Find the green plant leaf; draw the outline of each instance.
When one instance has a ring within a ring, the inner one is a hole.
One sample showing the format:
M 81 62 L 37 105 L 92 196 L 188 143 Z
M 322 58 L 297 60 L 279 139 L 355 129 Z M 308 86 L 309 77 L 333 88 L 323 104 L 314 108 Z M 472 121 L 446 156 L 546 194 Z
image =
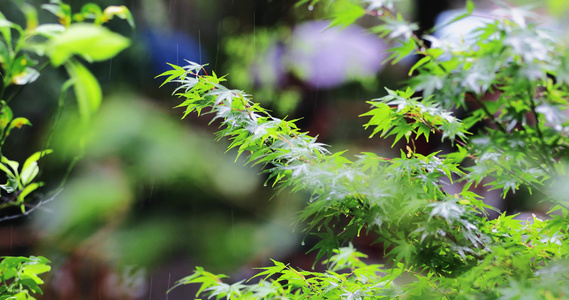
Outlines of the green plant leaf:
M 33 154 L 25 161 L 22 167 L 20 178 L 22 183 L 24 186 L 31 182 L 39 172 L 39 168 L 37 164 L 37 161 L 44 156 L 49 154 L 53 152 L 53 150 L 49 149 L 48 150 L 40 151 Z
M 41 5 L 42 8 L 50 12 L 59 18 L 60 23 L 66 27 L 68 27 L 71 23 L 71 9 L 70 5 L 63 3 L 59 0 L 51 0 L 49 4 L 45 4 Z
M 48 265 L 42 264 L 37 264 L 33 263 L 35 264 L 25 264 L 24 267 L 23 274 L 32 277 L 33 280 L 38 284 L 42 284 L 44 283 L 42 279 L 37 276 L 39 274 L 45 273 L 50 271 L 51 269 L 52 268 Z
M 24 71 L 22 73 L 16 74 L 12 77 L 12 83 L 16 85 L 25 85 L 33 82 L 36 81 L 40 74 L 36 69 L 28 67 L 26 67 Z
M 66 30 L 65 26 L 64 26 L 60 24 L 40 24 L 42 25 L 38 25 L 33 31 L 33 34 L 38 35 L 40 35 L 48 38 L 52 38 L 62 33 Z
M 83 5 L 81 9 L 80 13 L 75 14 L 73 17 L 74 21 L 78 21 L 80 22 L 85 20 L 86 19 L 91 19 L 95 20 L 95 24 L 101 24 L 102 22 L 102 17 L 103 13 L 101 9 L 97 4 L 93 3 L 88 3 L 84 5 Z
M 332 16 L 332 22 L 330 27 L 337 26 L 346 27 L 355 22 L 356 20 L 365 15 L 365 9 L 358 5 L 351 3 L 346 0 L 340 0 L 334 2 L 332 8 L 334 12 Z
M 68 60 L 65 64 L 67 71 L 74 83 L 74 89 L 78 104 L 80 116 L 85 121 L 89 120 L 94 112 L 97 111 L 102 99 L 102 92 L 99 83 L 89 70 L 82 64 L 75 60 Z
M 0 130 L 4 130 L 12 120 L 13 116 L 12 110 L 10 108 L 6 103 L 5 101 L 0 101 Z
M 12 130 L 12 129 L 16 128 L 20 129 L 23 125 L 32 126 L 31 122 L 27 119 L 22 117 L 18 117 L 11 121 L 9 126 L 6 132 L 5 136 L 8 136 Z
M 92 24 L 80 23 L 72 25 L 63 33 L 50 40 L 47 48 L 47 52 L 54 66 L 58 66 L 66 62 L 72 55 L 78 55 L 90 62 L 107 60 L 115 56 L 130 45 L 130 40 L 103 27 Z
M 14 25 L 15 24 L 7 20 L 5 16 L 0 12 L 0 32 L 4 38 L 8 47 L 11 47 L 12 44 L 12 40 L 11 29 Z
M 2 156 L 1 160 L 2 164 L 10 166 L 14 173 L 12 174 L 18 174 L 18 170 L 19 164 L 18 162 L 7 159 L 5 156 Z
M 429 62 L 433 59 L 432 58 L 431 56 L 425 56 L 412 66 L 408 73 L 409 76 L 411 76 L 416 69 Z
M 135 24 L 134 20 L 130 11 L 127 7 L 123 5 L 124 6 L 110 6 L 105 9 L 103 13 L 103 17 L 102 19 L 105 23 L 112 19 L 112 18 L 116 16 L 122 19 L 127 21 L 132 28 L 135 28 Z
M 27 185 L 36 177 L 39 172 L 39 168 L 37 162 L 32 162 L 26 169 L 22 170 L 20 177 L 23 185 Z M 25 196 L 26 195 L 22 196 L 25 197 Z

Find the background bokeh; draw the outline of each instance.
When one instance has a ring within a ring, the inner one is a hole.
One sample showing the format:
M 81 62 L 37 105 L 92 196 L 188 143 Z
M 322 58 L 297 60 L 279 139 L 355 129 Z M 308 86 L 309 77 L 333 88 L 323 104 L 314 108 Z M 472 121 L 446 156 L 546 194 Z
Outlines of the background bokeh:
M 2 255 L 42 255 L 52 260 L 53 270 L 48 276 L 43 299 L 188 299 L 193 297 L 193 287 L 181 287 L 166 295 L 168 288 L 199 265 L 212 272 L 229 274 L 234 281 L 246 278 L 272 258 L 306 269 L 311 268 L 314 256 L 306 253 L 315 242 L 294 219 L 308 197 L 285 190 L 276 194 L 265 182 L 266 176 L 258 166 L 245 166 L 244 157 L 236 158 L 236 151 L 226 151 L 228 140 L 215 141 L 216 124 L 208 127 L 209 116 L 181 118 L 182 111 L 173 108 L 179 101 L 170 95 L 175 85 L 158 88 L 162 80 L 154 77 L 169 68 L 166 62 L 182 65 L 189 60 L 209 65 L 205 68 L 220 75 L 228 74 L 227 86 L 244 90 L 280 117 L 301 118 L 298 125 L 331 146 L 332 151 L 349 149 L 351 156 L 363 151 L 376 152 L 386 156 L 399 155 L 398 145 L 391 149 L 392 142 L 369 137 L 362 127 L 366 120 L 357 117 L 369 108 L 364 101 L 384 95 L 383 87 L 398 88 L 406 78 L 412 59 L 396 66 L 382 62 L 390 46 L 364 29 L 376 25 L 374 18 L 362 18 L 355 27 L 325 29 L 329 23 L 323 19 L 323 4 L 310 9 L 306 6 L 295 7 L 294 1 L 280 0 L 100 0 L 92 1 L 74 0 L 70 3 L 75 11 L 89 1 L 103 6 L 124 4 L 135 14 L 136 30 L 119 20 L 113 20 L 108 26 L 133 40 L 132 46 L 111 61 L 90 65 L 104 89 L 104 103 L 90 126 L 82 126 L 72 97 L 67 97 L 61 118 L 56 118 L 58 93 L 66 75 L 59 69 L 46 69 L 38 81 L 25 88 L 13 102 L 15 114 L 28 117 L 34 125 L 15 134 L 4 147 L 6 156 L 19 161 L 47 145 L 56 151 L 43 160 L 41 179 L 47 184 L 37 199 L 54 199 L 29 216 L 0 223 L 0 251 Z M 441 12 L 462 7 L 465 1 L 441 0 L 433 1 L 403 0 L 396 3 L 406 18 L 418 22 L 422 31 L 432 27 Z M 503 211 L 540 211 L 518 193 L 515 199 L 498 200 L 498 194 L 486 194 L 487 200 Z M 12 1 L 0 1 L 0 10 L 11 20 L 21 22 L 23 18 Z M 445 145 L 423 145 L 418 141 L 419 150 L 428 153 Z M 379 260 L 382 252 L 375 247 L 362 250 Z M 476 1 L 481 14 L 494 4 Z M 61 182 L 71 164 L 73 170 L 61 189 Z M 39 18 L 45 22 L 56 22 L 45 12 Z M 548 26 L 556 27 L 554 20 L 543 17 Z M 545 15 L 548 10 L 544 7 L 537 10 Z M 46 1 L 27 1 L 37 5 Z M 367 248 L 369 239 L 359 246 Z

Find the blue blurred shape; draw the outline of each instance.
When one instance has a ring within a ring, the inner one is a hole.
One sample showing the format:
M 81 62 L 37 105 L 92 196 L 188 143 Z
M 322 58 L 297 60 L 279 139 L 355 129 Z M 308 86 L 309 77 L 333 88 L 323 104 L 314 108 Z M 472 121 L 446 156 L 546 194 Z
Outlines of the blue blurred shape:
M 143 37 L 146 42 L 148 50 L 151 56 L 152 65 L 156 74 L 160 74 L 171 69 L 166 63 L 170 63 L 178 65 L 182 65 L 186 64 L 185 60 L 194 61 L 202 64 L 208 61 L 203 50 L 201 52 L 199 42 L 190 36 L 183 32 L 174 30 L 154 29 L 145 29 L 143 32 Z

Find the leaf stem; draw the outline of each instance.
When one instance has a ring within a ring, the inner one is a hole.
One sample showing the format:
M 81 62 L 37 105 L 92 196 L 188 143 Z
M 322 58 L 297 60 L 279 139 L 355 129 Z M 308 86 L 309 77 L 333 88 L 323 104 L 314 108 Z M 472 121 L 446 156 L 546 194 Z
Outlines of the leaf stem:
M 24 88 L 30 84 L 25 84 L 23 85 L 19 85 L 17 89 L 12 93 L 10 95 L 5 101 L 7 102 L 5 103 L 9 103 L 18 95 L 19 95 Z M 49 61 L 47 61 L 43 63 L 37 71 L 41 73 L 49 64 Z
M 486 105 L 482 102 L 479 95 L 475 94 L 469 94 L 475 101 L 483 110 L 489 119 L 496 125 L 499 130 L 505 133 L 507 133 L 507 131 L 503 124 L 497 121 L 495 117 L 489 110 Z

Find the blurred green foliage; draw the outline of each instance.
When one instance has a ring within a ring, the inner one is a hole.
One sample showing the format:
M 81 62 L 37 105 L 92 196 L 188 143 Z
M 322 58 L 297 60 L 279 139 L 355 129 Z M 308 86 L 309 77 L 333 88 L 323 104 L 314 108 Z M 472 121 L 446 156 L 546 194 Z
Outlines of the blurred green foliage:
M 59 23 L 39 23 L 37 8 L 27 3 L 22 3 L 18 5 L 25 20 L 25 25 L 21 25 L 8 19 L 0 12 L 0 31 L 2 38 L 0 42 L 0 61 L 3 72 L 3 79 L 0 91 L 1 104 L 0 119 L 0 131 L 2 135 L 2 146 L 12 129 L 32 124 L 24 117 L 13 118 L 13 113 L 8 105 L 19 93 L 23 87 L 36 81 L 43 70 L 50 62 L 54 68 L 64 64 L 70 79 L 62 86 L 62 98 L 69 86 L 73 86 L 82 119 L 87 121 L 100 104 L 102 95 L 101 88 L 93 75 L 75 56 L 81 57 L 88 61 L 108 60 L 126 48 L 131 42 L 127 39 L 100 26 L 115 16 L 132 20 L 130 13 L 126 7 L 110 7 L 102 11 L 95 3 L 85 7 L 80 12 L 73 14 L 68 4 L 55 0 L 41 7 L 57 16 Z M 31 182 L 39 172 L 37 161 L 45 155 L 51 153 L 50 149 L 32 155 L 24 163 L 20 171 L 18 163 L 1 155 L 0 169 L 5 173 L 8 181 L 2 188 L 7 194 L 2 207 L 19 206 L 22 213 L 26 213 L 25 197 L 43 184 L 39 182 Z M 94 23 L 87 22 L 77 23 L 88 19 L 95 19 Z
M 23 162 L 5 188 L 19 190 L 19 196 L 6 203 L 20 210 L 23 202 L 27 213 L 34 208 L 32 201 L 55 199 L 44 210 L 36 210 L 31 222 L 42 238 L 37 243 L 54 261 L 54 268 L 61 269 L 67 256 L 81 251 L 103 258 L 104 263 L 127 270 L 131 265 L 146 267 L 152 271 L 167 261 L 187 256 L 214 271 L 232 272 L 244 264 L 259 265 L 269 256 L 281 258 L 299 243 L 302 233 L 289 231 L 291 221 L 302 204 L 303 194 L 289 194 L 284 190 L 268 204 L 260 204 L 268 196 L 266 190 L 258 190 L 265 178 L 255 176 L 261 168 L 240 167 L 244 160 L 233 161 L 232 154 L 224 155 L 225 143 L 213 143 L 201 123 L 180 124 L 169 110 L 171 102 L 160 104 L 140 94 L 149 91 L 160 98 L 148 82 L 155 74 L 147 67 L 149 54 L 140 43 L 142 26 L 137 26 L 137 36 L 132 41 L 117 34 L 143 16 L 153 18 L 146 23 L 161 27 L 178 27 L 199 37 L 205 53 L 208 47 L 213 67 L 229 74 L 232 86 L 251 92 L 257 101 L 266 101 L 277 114 L 290 115 L 305 99 L 305 91 L 294 79 L 289 86 L 278 86 L 273 63 L 267 63 L 266 56 L 275 44 L 290 42 L 292 30 L 289 23 L 327 16 L 323 5 L 317 5 L 311 10 L 301 8 L 295 12 L 278 8 L 274 22 L 263 19 L 276 13 L 259 14 L 259 7 L 277 7 L 278 3 L 254 1 L 232 5 L 215 1 L 189 1 L 176 7 L 176 1 L 118 1 L 107 0 L 84 6 L 88 1 L 73 1 L 69 6 L 54 0 L 46 6 L 55 16 L 47 16 L 46 11 L 23 5 L 24 1 L 3 1 L 1 11 L 11 23 L 2 23 L 3 33 L 10 27 L 12 40 L 19 39 L 22 30 L 31 43 L 2 68 L 12 65 L 0 116 L 4 154 L 12 158 L 4 160 L 3 166 L 13 174 L 16 160 Z M 32 156 L 25 173 L 37 176 L 34 180 L 22 179 L 22 167 L 30 155 L 46 148 L 54 149 L 54 153 L 40 159 L 37 165 L 31 163 L 38 155 Z M 409 16 L 413 8 L 411 1 L 396 1 L 393 6 L 405 16 Z M 341 99 L 366 98 L 369 91 L 362 92 L 342 91 Z M 358 114 L 358 104 L 347 100 L 343 112 Z M 416 254 L 409 244 L 400 244 L 403 257 Z M 416 114 L 421 108 L 415 103 L 406 116 L 397 115 L 399 121 Z M 341 123 L 336 130 L 351 138 L 356 134 Z M 564 8 L 562 1 L 550 0 L 547 4 L 558 12 Z M 302 71 L 284 68 L 288 76 L 303 78 Z M 9 47 L 1 46 L 0 57 L 11 59 Z M 355 14 L 335 20 L 345 25 L 355 18 Z M 399 75 L 389 75 L 382 84 L 391 85 Z M 130 15 L 122 4 L 142 9 Z M 419 131 L 427 137 L 430 128 L 418 124 Z M 404 140 L 410 137 L 400 131 L 393 134 Z M 344 249 L 350 259 L 360 255 Z M 377 85 L 377 81 L 366 81 L 364 87 Z M 326 242 L 334 243 L 332 236 L 323 236 Z M 211 20 L 220 15 L 224 17 L 216 24 Z M 22 84 L 33 84 L 32 88 L 21 89 Z M 46 19 L 55 26 L 42 26 Z M 46 181 L 42 189 L 36 180 Z M 392 25 L 405 25 L 402 19 Z M 355 13 L 357 8 L 344 2 Z M 403 44 L 413 51 L 414 44 Z M 76 23 L 89 22 L 87 28 Z M 52 127 L 52 112 L 57 121 Z M 368 19 L 361 23 L 376 25 Z M 358 128 L 363 122 L 353 121 Z
M 73 85 L 82 123 L 86 124 L 100 105 L 102 94 L 98 81 L 78 58 L 80 57 L 88 62 L 108 60 L 130 45 L 130 40 L 100 26 L 116 16 L 128 20 L 132 25 L 132 17 L 126 7 L 109 7 L 103 11 L 99 6 L 92 4 L 86 6 L 78 13 L 73 14 L 70 6 L 58 0 L 52 0 L 49 4 L 45 4 L 41 7 L 57 17 L 58 23 L 39 22 L 37 7 L 21 1 L 9 1 L 20 15 L 14 19 L 9 19 L 0 12 L 0 63 L 2 75 L 2 81 L 0 89 L 0 168 L 7 182 L 2 185 L 1 208 L 5 211 L 12 206 L 20 207 L 20 212 L 16 215 L 10 215 L 3 218 L 5 220 L 28 214 L 44 203 L 53 199 L 42 198 L 39 203 L 34 204 L 28 203 L 44 183 L 35 180 L 40 174 L 39 160 L 54 151 L 50 149 L 36 151 L 28 149 L 19 149 L 14 152 L 33 153 L 20 165 L 17 161 L 8 159 L 4 153 L 13 151 L 6 151 L 6 139 L 11 134 L 13 129 L 32 124 L 26 117 L 14 117 L 11 107 L 14 101 L 23 101 L 18 97 L 23 88 L 35 82 L 49 65 L 56 68 L 62 65 L 66 68 L 69 80 L 62 84 L 60 100 L 64 99 L 67 89 Z M 0 299 L 34 299 L 28 292 L 42 293 L 38 285 L 44 282 L 36 275 L 49 271 L 48 260 L 42 257 L 5 257 L 0 264 L 0 273 L 3 280 L 0 289 Z M 85 227 L 84 220 L 95 221 L 90 215 L 74 211 L 74 226 Z M 91 205 L 90 210 L 109 208 L 104 202 L 86 202 Z

